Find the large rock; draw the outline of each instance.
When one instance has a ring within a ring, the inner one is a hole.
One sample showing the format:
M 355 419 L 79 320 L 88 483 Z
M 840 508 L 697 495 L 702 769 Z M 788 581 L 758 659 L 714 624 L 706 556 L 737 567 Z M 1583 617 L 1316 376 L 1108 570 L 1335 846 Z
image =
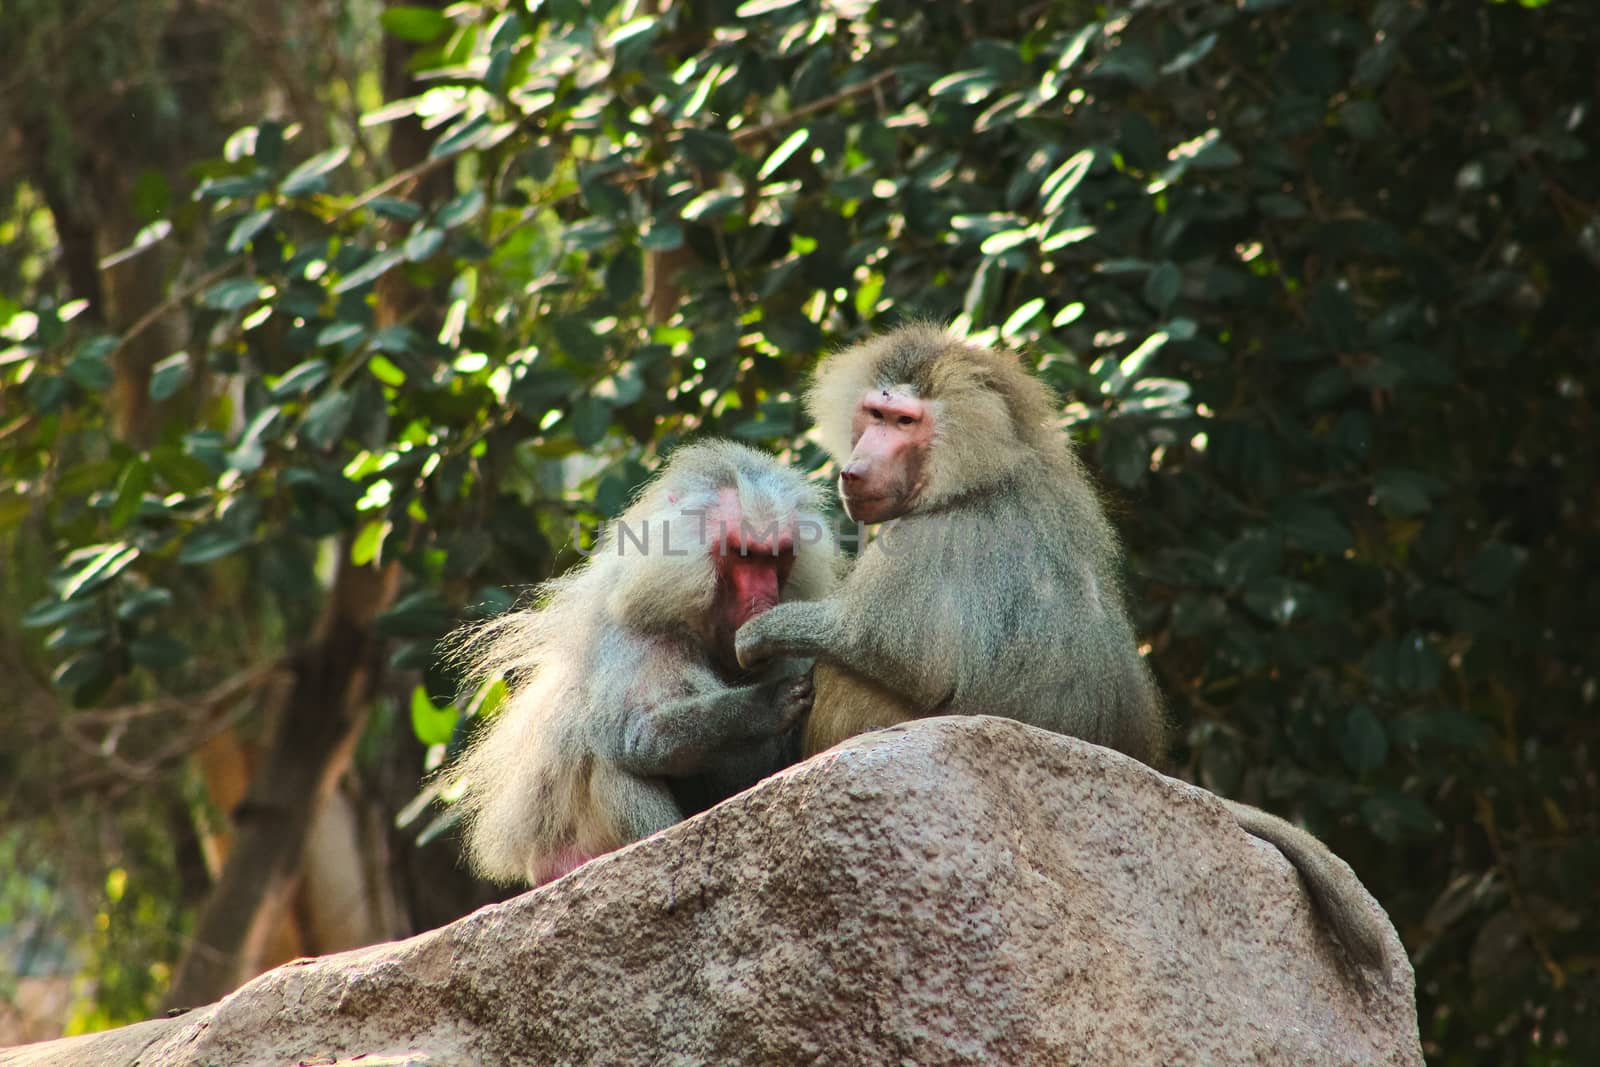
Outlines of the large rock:
M 554 884 L 407 941 L 284 965 L 217 1003 L 174 1019 L 0 1053 L 0 1064 L 293 1064 L 369 1057 L 359 1062 L 687 1064 L 1421 1064 L 1412 972 L 1396 939 L 1390 979 L 1354 969 L 1320 923 L 1294 870 L 1273 848 L 1242 833 L 1212 796 L 1109 751 L 997 718 L 933 719 L 856 739 L 684 824 L 587 866 Z

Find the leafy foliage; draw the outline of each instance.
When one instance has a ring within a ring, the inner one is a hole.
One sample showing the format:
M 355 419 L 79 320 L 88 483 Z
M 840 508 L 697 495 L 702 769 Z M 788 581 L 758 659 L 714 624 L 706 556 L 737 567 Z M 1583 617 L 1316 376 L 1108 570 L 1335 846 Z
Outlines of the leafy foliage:
M 495 610 L 567 560 L 574 526 L 617 513 L 661 451 L 692 434 L 725 434 L 821 460 L 805 437 L 795 389 L 824 348 L 913 316 L 1024 351 L 1069 402 L 1063 410 L 1111 490 L 1137 566 L 1131 585 L 1177 723 L 1179 765 L 1202 784 L 1297 814 L 1345 855 L 1394 916 L 1417 964 L 1425 1041 L 1439 1062 L 1583 1063 L 1598 1051 L 1593 890 L 1600 865 L 1596 820 L 1594 631 L 1583 610 L 1597 534 L 1589 450 L 1600 236 L 1592 112 L 1594 24 L 1582 5 L 1448 1 L 1434 19 L 1412 2 L 1177 6 L 825 4 L 776 0 L 640 8 L 569 0 L 513 9 L 388 7 L 384 30 L 416 46 L 426 90 L 368 113 L 370 125 L 420 118 L 438 137 L 416 172 L 360 183 L 348 146 L 305 155 L 292 127 L 262 119 L 198 167 L 197 214 L 155 238 L 192 247 L 170 289 L 189 339 L 142 382 L 167 415 L 158 440 L 140 447 L 105 433 L 121 339 L 44 285 L 26 309 L 0 292 L 7 449 L 0 453 L 0 527 L 47 529 L 57 560 L 28 615 L 76 704 L 147 686 L 192 692 L 217 641 L 201 605 L 217 568 L 237 568 L 294 612 L 319 596 L 318 559 L 339 544 L 358 562 L 399 562 L 409 587 L 382 619 L 398 666 L 423 672 L 411 719 L 430 744 L 450 736 L 454 680 L 433 650 L 463 612 Z M 401 321 L 379 321 L 377 293 L 398 281 L 427 296 Z M 445 170 L 454 194 L 438 204 L 413 196 L 417 178 Z

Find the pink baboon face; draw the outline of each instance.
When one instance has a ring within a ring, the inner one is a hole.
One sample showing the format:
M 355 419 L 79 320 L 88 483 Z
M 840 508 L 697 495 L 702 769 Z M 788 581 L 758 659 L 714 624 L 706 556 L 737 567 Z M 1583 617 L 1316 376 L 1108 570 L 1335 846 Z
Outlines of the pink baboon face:
M 926 485 L 927 458 L 934 438 L 935 422 L 932 404 L 916 396 L 909 385 L 867 390 L 859 400 L 852 422 L 852 453 L 840 474 L 840 493 L 848 515 L 857 522 L 872 524 L 894 519 L 912 510 Z

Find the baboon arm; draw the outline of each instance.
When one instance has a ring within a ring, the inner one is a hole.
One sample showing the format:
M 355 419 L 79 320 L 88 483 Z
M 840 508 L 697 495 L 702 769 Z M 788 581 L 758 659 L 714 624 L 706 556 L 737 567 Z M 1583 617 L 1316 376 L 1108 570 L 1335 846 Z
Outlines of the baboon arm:
M 603 762 L 596 765 L 590 781 L 590 796 L 597 810 L 604 813 L 611 823 L 619 841 L 625 843 L 636 841 L 682 821 L 684 816 L 666 785 L 647 776 L 628 773 L 623 769 Z
M 745 625 L 736 636 L 736 651 L 742 665 L 750 666 L 780 655 L 826 661 L 862 676 L 897 694 L 919 714 L 926 714 L 951 699 L 956 684 L 953 661 L 932 655 L 924 657 L 922 648 L 901 654 L 874 640 L 871 627 L 852 629 L 841 625 L 841 610 L 835 600 L 781 603 Z
M 748 669 L 781 656 L 786 656 L 814 659 L 831 651 L 830 634 L 837 629 L 836 620 L 838 613 L 834 604 L 827 601 L 790 602 L 777 605 L 741 627 L 736 636 L 736 654 L 741 664 Z
M 810 705 L 809 677 L 785 662 L 753 685 L 712 689 L 688 696 L 651 702 L 637 699 L 623 702 L 614 714 L 595 717 L 591 742 L 595 753 L 627 773 L 643 777 L 680 777 L 702 771 L 710 757 L 727 748 L 756 742 L 786 731 Z

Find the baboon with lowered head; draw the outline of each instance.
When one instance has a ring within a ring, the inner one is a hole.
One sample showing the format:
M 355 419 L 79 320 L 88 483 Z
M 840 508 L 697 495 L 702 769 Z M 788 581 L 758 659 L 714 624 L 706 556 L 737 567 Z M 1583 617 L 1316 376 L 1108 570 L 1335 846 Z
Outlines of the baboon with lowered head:
M 681 446 L 616 523 L 606 526 L 588 559 L 540 589 L 536 606 L 501 617 L 457 639 L 473 678 L 506 677 L 509 691 L 502 709 L 445 777 L 461 787 L 467 852 L 476 871 L 495 881 L 543 884 L 600 855 L 665 828 L 794 761 L 796 727 L 810 702 L 809 664 L 775 657 L 758 671 L 741 669 L 734 654 L 733 637 L 743 624 L 781 602 L 825 595 L 835 584 L 837 548 L 816 488 L 769 456 L 730 441 Z
M 780 656 L 815 658 L 814 705 L 803 735 L 806 756 L 856 734 L 918 717 L 942 714 L 996 714 L 1116 749 L 1158 768 L 1165 759 L 1165 718 L 1157 686 L 1137 647 L 1118 579 L 1122 550 L 1045 386 L 1023 370 L 1015 355 L 962 342 L 936 326 L 900 328 L 837 354 L 823 362 L 806 400 L 821 443 L 840 465 L 839 489 L 849 517 L 862 524 L 894 523 L 865 548 L 837 594 L 817 602 L 782 605 L 747 624 L 736 638 L 739 661 L 750 667 Z M 1340 941 L 1357 962 L 1388 971 L 1383 935 L 1363 903 L 1365 892 L 1351 870 L 1307 832 L 1253 807 L 1223 799 L 1243 829 L 1277 846 L 1300 872 Z

